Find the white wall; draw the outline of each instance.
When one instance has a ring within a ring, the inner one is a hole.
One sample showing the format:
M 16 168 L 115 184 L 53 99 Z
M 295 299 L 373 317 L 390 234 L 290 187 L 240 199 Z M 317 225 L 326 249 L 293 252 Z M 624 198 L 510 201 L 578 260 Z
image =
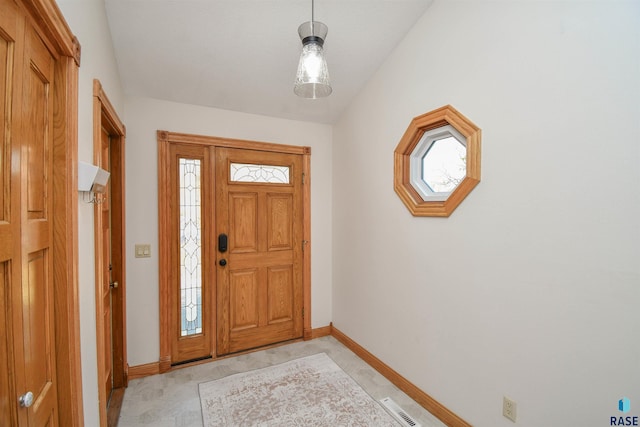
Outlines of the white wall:
M 331 126 L 301 122 L 149 99 L 132 97 L 125 100 L 125 121 L 127 125 L 126 162 L 127 192 L 126 196 L 127 256 L 127 310 L 128 360 L 130 366 L 159 361 L 158 226 L 158 186 L 156 130 L 162 130 L 311 147 L 312 294 L 312 328 L 327 326 L 331 320 L 331 230 L 332 130 Z M 152 258 L 135 258 L 133 249 L 136 243 L 151 243 Z
M 122 119 L 123 95 L 107 22 L 103 0 L 56 0 L 74 35 L 79 39 L 81 46 L 81 64 L 79 72 L 78 131 L 78 160 L 93 163 L 93 78 L 99 79 L 111 102 Z M 96 342 L 95 292 L 93 205 L 82 202 L 80 197 L 78 217 L 79 251 L 79 285 L 81 348 L 84 418 L 86 426 L 99 426 Z
M 634 2 L 435 1 L 335 126 L 333 161 L 333 324 L 471 424 L 481 427 L 514 425 L 500 414 L 503 394 L 518 401 L 518 426 L 606 426 L 618 414 L 617 401 L 623 396 L 640 403 L 640 120 L 640 3 Z M 411 118 L 446 104 L 454 106 L 482 129 L 482 181 L 449 218 L 412 218 L 393 190 L 393 152 Z M 633 403 L 631 415 L 640 415 Z
M 436 1 L 331 132 L 331 127 L 137 98 L 124 100 L 109 35 L 102 0 L 57 0 L 82 48 L 79 88 L 79 160 L 92 161 L 92 78 L 98 78 L 127 127 L 128 339 L 130 365 L 158 361 L 157 168 L 156 129 L 312 146 L 313 328 L 331 322 L 448 407 L 478 427 L 512 425 L 499 414 L 503 393 L 518 401 L 519 425 L 531 427 L 565 425 L 602 426 L 616 414 L 615 402 L 623 396 L 640 402 L 640 341 L 640 262 L 640 125 L 640 5 L 636 2 Z M 449 218 L 413 218 L 393 192 L 393 151 L 411 118 L 449 102 L 483 129 L 482 182 Z M 79 202 L 81 340 L 85 425 L 98 425 L 95 323 L 93 208 Z M 134 243 L 152 243 L 152 259 L 133 259 Z

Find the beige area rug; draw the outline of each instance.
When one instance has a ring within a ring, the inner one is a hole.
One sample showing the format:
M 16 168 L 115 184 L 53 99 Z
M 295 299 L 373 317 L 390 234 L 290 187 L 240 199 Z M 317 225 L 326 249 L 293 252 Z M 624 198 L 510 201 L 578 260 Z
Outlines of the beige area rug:
M 340 426 L 395 427 L 399 425 L 392 417 L 325 353 L 321 353 L 273 366 L 244 373 L 235 374 L 221 379 L 200 384 L 199 389 L 204 422 L 204 427 L 223 426 L 319 426 L 336 427 Z

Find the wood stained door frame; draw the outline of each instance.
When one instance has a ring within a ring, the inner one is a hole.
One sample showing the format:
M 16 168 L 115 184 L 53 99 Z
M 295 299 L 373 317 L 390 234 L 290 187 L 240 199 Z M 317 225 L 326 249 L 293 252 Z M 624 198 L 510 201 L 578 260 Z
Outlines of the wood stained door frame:
M 105 93 L 99 80 L 93 79 L 93 125 L 94 161 L 97 166 L 102 167 L 100 153 L 102 131 L 103 127 L 110 135 L 110 145 L 111 163 L 110 168 L 111 200 L 112 276 L 120 285 L 111 291 L 112 301 L 112 323 L 113 361 L 112 372 L 114 389 L 127 387 L 126 308 L 125 231 L 125 146 L 126 130 Z M 94 208 L 95 264 L 96 279 L 95 284 L 97 359 L 98 371 L 100 426 L 107 426 L 107 415 L 106 406 L 108 398 L 102 385 L 106 379 L 105 341 L 103 312 L 104 310 L 102 294 L 103 250 L 102 218 L 100 207 L 97 203 Z
M 170 161 L 169 148 L 171 144 L 191 144 L 210 147 L 223 147 L 302 155 L 303 181 L 302 189 L 303 215 L 303 242 L 302 272 L 303 288 L 303 338 L 307 340 L 312 338 L 311 319 L 311 231 L 310 205 L 311 199 L 310 188 L 310 163 L 311 147 L 297 146 L 197 135 L 170 132 L 163 130 L 157 130 L 158 152 L 158 189 L 167 189 L 170 184 L 169 179 Z M 166 268 L 159 268 L 160 331 L 160 350 L 159 373 L 168 372 L 171 368 L 171 341 L 169 317 L 165 314 L 170 310 L 170 294 L 171 290 L 169 273 Z M 170 236 L 172 224 L 170 220 L 170 195 L 165 191 L 159 191 L 158 197 L 159 205 L 159 236 Z M 159 238 L 159 266 L 169 265 L 172 250 L 169 239 Z M 216 341 L 215 336 L 212 343 L 212 357 L 216 358 Z M 215 283 L 213 283 L 212 294 L 216 294 Z
M 50 127 L 53 135 L 53 213 L 53 244 L 52 248 L 53 292 L 55 311 L 54 327 L 55 331 L 56 373 L 58 385 L 58 424 L 62 426 L 79 427 L 84 426 L 80 344 L 80 328 L 78 274 L 78 189 L 77 182 L 78 160 L 78 71 L 80 64 L 80 44 L 71 31 L 54 0 L 14 0 L 17 5 L 34 27 L 55 58 L 54 77 L 52 84 L 53 108 L 53 122 Z

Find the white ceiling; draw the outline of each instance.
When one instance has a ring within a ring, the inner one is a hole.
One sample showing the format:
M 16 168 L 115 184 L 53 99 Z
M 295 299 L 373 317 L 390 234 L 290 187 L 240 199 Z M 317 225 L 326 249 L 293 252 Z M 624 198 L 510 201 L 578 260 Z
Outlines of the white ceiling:
M 104 0 L 123 86 L 126 94 L 277 117 L 322 123 L 333 123 L 394 48 L 434 0 L 315 0 L 315 19 L 325 23 L 330 28 L 324 45 L 334 92 L 328 98 L 312 100 L 298 98 L 292 91 L 301 45 L 296 29 L 300 24 L 311 19 L 311 0 Z

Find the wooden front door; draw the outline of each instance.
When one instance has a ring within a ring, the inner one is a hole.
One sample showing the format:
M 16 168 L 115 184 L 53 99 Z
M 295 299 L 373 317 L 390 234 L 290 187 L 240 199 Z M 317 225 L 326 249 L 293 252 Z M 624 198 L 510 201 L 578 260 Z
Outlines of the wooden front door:
M 3 184 L 0 199 L 0 310 L 1 341 L 0 346 L 0 424 L 26 426 L 58 426 L 58 410 L 55 350 L 55 321 L 53 285 L 53 129 L 53 88 L 55 59 L 30 23 L 11 0 L 0 0 L 0 7 L 0 113 L 0 176 Z
M 304 147 L 158 131 L 159 187 L 159 194 L 160 314 L 160 372 L 165 372 L 175 364 L 219 356 L 289 340 L 311 336 L 310 307 L 310 179 L 310 147 Z
M 303 333 L 302 236 L 302 156 L 298 155 L 229 148 L 216 148 L 216 231 L 218 235 L 217 256 L 217 354 L 221 355 L 301 337 Z

